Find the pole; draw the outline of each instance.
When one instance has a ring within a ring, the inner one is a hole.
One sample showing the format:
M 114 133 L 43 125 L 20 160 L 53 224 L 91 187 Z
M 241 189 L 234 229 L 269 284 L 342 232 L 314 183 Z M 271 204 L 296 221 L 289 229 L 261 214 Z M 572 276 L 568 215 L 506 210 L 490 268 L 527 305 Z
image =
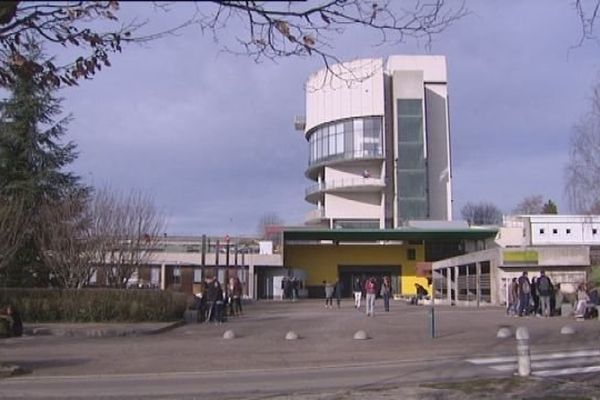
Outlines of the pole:
M 518 372 L 519 376 L 529 376 L 531 372 L 531 368 L 530 351 L 529 342 L 530 336 L 527 327 L 518 327 L 515 334 L 517 341 L 517 350 L 518 368 Z
M 430 336 L 433 340 L 436 336 L 435 329 L 435 282 L 434 275 L 433 266 L 431 266 L 431 296 L 430 319 Z

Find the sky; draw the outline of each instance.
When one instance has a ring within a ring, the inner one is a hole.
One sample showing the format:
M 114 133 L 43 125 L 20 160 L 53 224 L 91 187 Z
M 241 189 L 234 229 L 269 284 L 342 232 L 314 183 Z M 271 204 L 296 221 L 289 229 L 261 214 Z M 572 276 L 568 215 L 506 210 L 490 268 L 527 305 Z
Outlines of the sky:
M 168 235 L 235 235 L 256 233 L 261 216 L 275 212 L 287 225 L 301 225 L 312 206 L 304 200 L 304 189 L 312 184 L 304 175 L 308 160 L 308 145 L 302 134 L 293 129 L 294 116 L 305 114 L 304 84 L 309 75 L 324 67 L 318 58 L 293 58 L 255 63 L 252 59 L 223 52 L 223 45 L 234 43 L 241 27 L 233 23 L 220 33 L 219 41 L 191 26 L 178 35 L 155 41 L 143 46 L 129 46 L 111 59 L 112 66 L 78 87 L 62 90 L 63 108 L 74 116 L 66 139 L 77 142 L 79 157 L 72 167 L 90 185 L 124 191 L 139 190 L 152 196 L 158 209 L 166 216 Z M 351 29 L 333 41 L 335 55 L 344 60 L 366 57 L 386 57 L 393 54 L 429 54 L 446 56 L 448 67 L 454 215 L 459 219 L 462 206 L 468 202 L 491 202 L 508 214 L 523 197 L 538 194 L 558 204 L 559 212 L 569 213 L 563 193 L 563 170 L 568 159 L 569 139 L 573 126 L 589 108 L 592 85 L 600 80 L 600 44 L 590 41 L 577 48 L 581 27 L 570 2 L 558 0 L 515 1 L 507 2 L 466 0 L 469 14 L 435 37 L 429 47 L 413 41 L 376 46 L 377 37 L 362 30 Z M 188 15 L 184 5 L 176 5 L 170 13 L 157 12 L 147 4 L 124 4 L 120 18 L 149 18 L 148 30 L 176 25 Z

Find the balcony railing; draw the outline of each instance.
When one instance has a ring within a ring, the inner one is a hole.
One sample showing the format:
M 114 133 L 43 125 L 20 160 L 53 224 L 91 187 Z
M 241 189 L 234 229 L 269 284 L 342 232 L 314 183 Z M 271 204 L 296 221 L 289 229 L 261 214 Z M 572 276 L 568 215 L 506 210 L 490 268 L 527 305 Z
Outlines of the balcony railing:
M 308 187 L 305 191 L 305 196 L 309 196 L 318 192 L 347 188 L 381 188 L 385 186 L 384 180 L 381 178 L 364 178 L 358 177 L 356 178 L 351 178 L 341 179 L 323 182 Z

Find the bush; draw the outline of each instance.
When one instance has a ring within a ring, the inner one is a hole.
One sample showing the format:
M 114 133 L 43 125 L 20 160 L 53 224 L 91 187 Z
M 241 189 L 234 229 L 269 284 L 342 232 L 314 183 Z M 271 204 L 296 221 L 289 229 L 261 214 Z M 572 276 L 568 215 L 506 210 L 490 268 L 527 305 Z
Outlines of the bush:
M 186 294 L 177 292 L 143 289 L 36 289 L 4 288 L 0 290 L 0 306 L 11 304 L 17 307 L 21 314 L 23 320 L 30 322 L 137 322 L 151 321 L 171 321 L 181 319 L 187 303 Z

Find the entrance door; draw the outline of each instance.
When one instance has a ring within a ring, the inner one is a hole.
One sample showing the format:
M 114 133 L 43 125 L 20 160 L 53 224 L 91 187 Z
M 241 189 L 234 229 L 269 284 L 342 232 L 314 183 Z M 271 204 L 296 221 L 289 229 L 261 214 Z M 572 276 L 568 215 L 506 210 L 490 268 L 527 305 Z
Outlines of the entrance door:
M 392 284 L 392 293 L 401 293 L 401 286 L 402 270 L 401 266 L 384 266 L 376 265 L 372 266 L 367 265 L 363 266 L 338 266 L 338 275 L 343 285 L 342 296 L 347 297 L 352 297 L 352 283 L 358 278 L 362 282 L 369 277 L 374 276 L 380 286 L 384 276 L 390 276 Z

